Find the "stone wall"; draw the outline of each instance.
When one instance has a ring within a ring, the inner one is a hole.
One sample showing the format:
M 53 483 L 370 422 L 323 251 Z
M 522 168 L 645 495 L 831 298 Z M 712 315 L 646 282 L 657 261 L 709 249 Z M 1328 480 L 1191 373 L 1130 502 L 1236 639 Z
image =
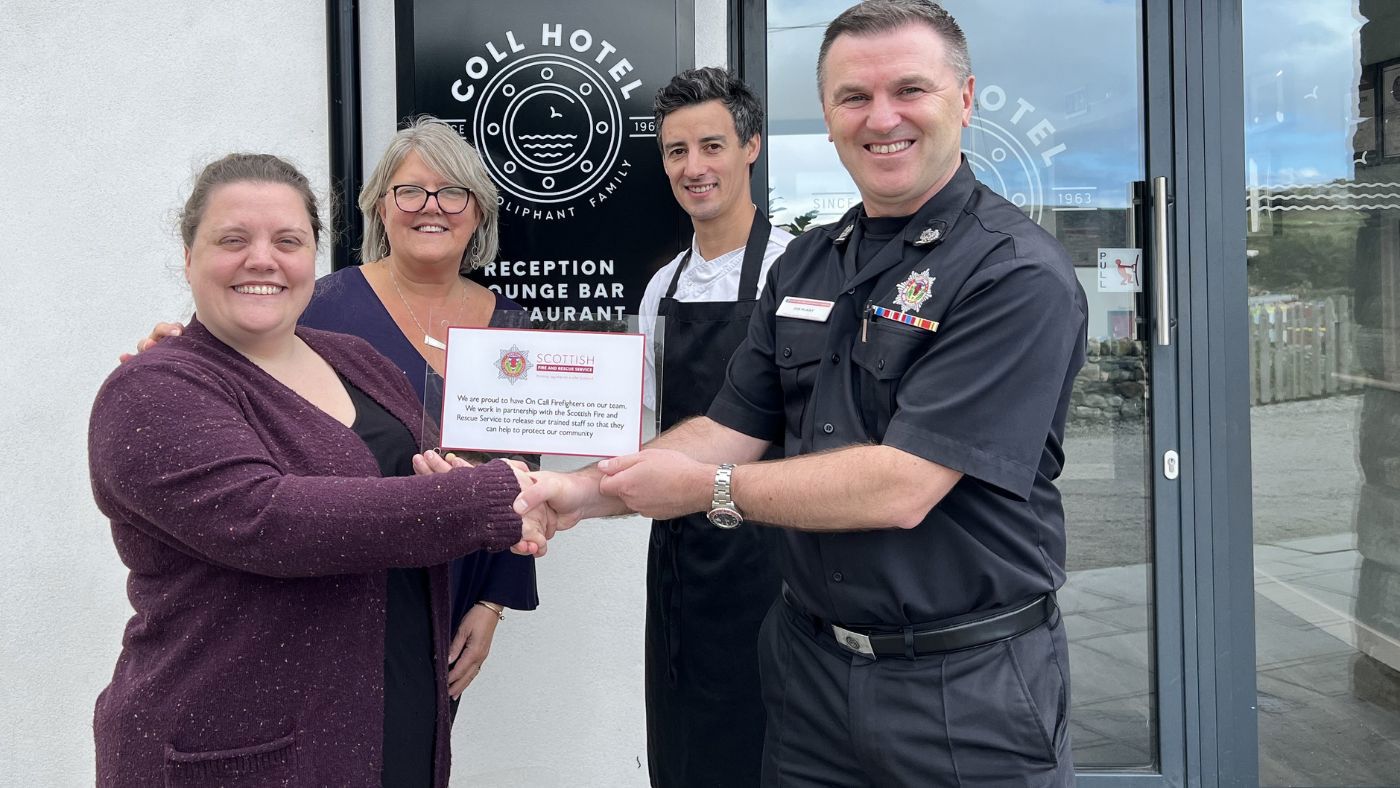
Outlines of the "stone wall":
M 1147 381 L 1144 342 L 1124 339 L 1099 341 L 1090 339 L 1088 343 L 1086 361 L 1074 383 L 1069 417 L 1071 422 L 1079 424 L 1105 424 L 1120 421 L 1140 421 L 1144 415 Z

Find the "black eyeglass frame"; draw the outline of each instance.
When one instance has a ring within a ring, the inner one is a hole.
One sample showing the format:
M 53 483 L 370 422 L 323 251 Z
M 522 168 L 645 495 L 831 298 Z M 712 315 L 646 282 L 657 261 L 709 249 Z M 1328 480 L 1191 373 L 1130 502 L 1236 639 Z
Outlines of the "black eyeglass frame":
M 429 198 L 437 199 L 438 208 L 442 213 L 452 215 L 463 213 L 470 205 L 474 195 L 471 189 L 461 186 L 448 186 L 435 190 L 429 190 L 423 187 L 411 184 L 403 184 L 399 185 L 390 185 L 389 190 L 397 207 L 404 212 L 417 213 L 425 209 Z M 455 211 L 447 210 L 443 205 L 438 195 L 442 192 L 450 190 L 460 190 L 466 193 L 466 198 L 461 208 Z M 413 189 L 424 193 L 421 205 L 415 209 L 408 209 L 400 203 L 400 189 Z

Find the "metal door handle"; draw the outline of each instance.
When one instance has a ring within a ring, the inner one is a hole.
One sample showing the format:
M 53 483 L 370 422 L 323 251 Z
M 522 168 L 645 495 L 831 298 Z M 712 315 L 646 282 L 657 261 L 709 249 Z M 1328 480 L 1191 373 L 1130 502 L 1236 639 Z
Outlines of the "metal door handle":
M 1154 258 L 1154 290 L 1156 309 L 1156 333 L 1157 345 L 1170 347 L 1172 338 L 1171 327 L 1169 280 L 1168 203 L 1167 178 L 1163 176 L 1153 178 Z

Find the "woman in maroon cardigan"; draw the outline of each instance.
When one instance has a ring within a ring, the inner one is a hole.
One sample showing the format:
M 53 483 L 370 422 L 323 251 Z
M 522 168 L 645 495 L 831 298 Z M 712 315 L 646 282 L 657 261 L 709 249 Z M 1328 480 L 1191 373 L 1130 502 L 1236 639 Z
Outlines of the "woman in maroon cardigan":
M 90 423 L 89 459 L 96 504 L 110 519 L 118 553 L 130 570 L 128 594 L 134 610 L 112 681 L 98 699 L 95 717 L 97 780 L 100 785 L 446 785 L 449 760 L 446 690 L 447 560 L 480 549 L 543 553 L 544 522 L 515 515 L 512 503 L 528 477 L 501 461 L 439 475 L 378 478 L 407 472 L 417 444 L 420 406 L 403 373 L 360 339 L 295 327 L 312 294 L 320 227 L 314 198 L 304 176 L 275 156 L 237 154 L 213 163 L 199 177 L 181 218 L 186 271 L 198 318 L 185 332 L 115 370 L 98 393 Z M 395 738 L 396 728 L 426 719 L 423 735 Z

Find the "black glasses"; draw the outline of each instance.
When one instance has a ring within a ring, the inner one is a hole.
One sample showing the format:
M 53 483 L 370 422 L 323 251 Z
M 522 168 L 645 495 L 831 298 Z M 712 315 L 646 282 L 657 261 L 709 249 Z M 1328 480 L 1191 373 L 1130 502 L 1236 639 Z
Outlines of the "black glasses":
M 406 212 L 415 213 L 423 210 L 429 197 L 436 197 L 438 207 L 444 214 L 459 214 L 466 209 L 472 194 L 466 187 L 454 186 L 444 187 L 433 192 L 416 185 L 400 185 L 390 187 L 397 207 Z

